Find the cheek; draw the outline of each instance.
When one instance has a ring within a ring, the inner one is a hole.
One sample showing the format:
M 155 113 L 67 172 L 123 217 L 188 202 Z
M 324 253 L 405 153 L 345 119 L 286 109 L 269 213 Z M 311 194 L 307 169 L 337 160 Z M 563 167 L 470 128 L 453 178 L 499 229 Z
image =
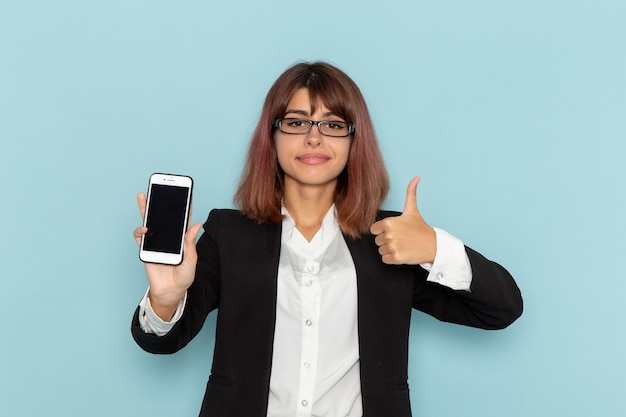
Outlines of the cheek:
M 285 141 L 279 139 L 275 139 L 275 149 L 278 161 L 278 164 L 283 168 L 288 161 L 289 159 L 290 152 L 288 146 L 286 146 Z
M 341 160 L 344 164 L 348 162 L 348 160 L 350 152 L 350 146 L 348 143 L 348 145 L 335 148 L 335 154 L 338 160 Z
M 283 156 L 282 157 L 280 152 L 277 152 L 277 162 L 280 168 L 284 170 L 286 165 L 287 158 Z

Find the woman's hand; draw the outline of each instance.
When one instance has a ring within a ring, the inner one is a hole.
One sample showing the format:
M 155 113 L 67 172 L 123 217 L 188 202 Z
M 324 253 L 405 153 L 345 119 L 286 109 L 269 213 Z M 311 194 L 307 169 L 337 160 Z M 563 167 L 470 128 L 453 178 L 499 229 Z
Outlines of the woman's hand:
M 434 229 L 425 223 L 417 207 L 416 191 L 420 178 L 416 177 L 408 185 L 405 205 L 401 216 L 388 217 L 373 224 L 370 229 L 371 233 L 375 235 L 375 241 L 378 246 L 383 262 L 387 264 L 414 264 L 433 263 L 436 252 L 436 235 Z
M 196 237 L 203 225 L 196 223 L 185 232 L 183 250 L 183 262 L 177 266 L 149 263 L 144 263 L 145 268 L 150 287 L 149 297 L 152 308 L 157 315 L 165 321 L 170 321 L 180 300 L 182 300 L 187 290 L 194 280 L 197 259 L 196 244 Z M 144 193 L 139 193 L 137 199 L 142 219 L 145 217 L 146 197 Z M 133 235 L 139 246 L 141 238 L 148 230 L 142 226 L 135 229 Z

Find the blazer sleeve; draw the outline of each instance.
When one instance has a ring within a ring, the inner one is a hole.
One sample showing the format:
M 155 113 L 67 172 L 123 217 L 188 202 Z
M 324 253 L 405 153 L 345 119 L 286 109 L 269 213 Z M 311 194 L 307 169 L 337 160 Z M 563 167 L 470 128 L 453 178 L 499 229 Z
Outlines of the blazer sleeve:
M 176 352 L 184 347 L 198 334 L 210 312 L 218 307 L 220 296 L 220 274 L 218 245 L 215 238 L 219 224 L 218 211 L 212 211 L 207 221 L 204 225 L 204 232 L 196 244 L 198 258 L 194 281 L 187 291 L 187 303 L 180 319 L 167 334 L 160 336 L 144 332 L 140 327 L 138 318 L 139 308 L 136 309 L 132 320 L 131 329 L 132 336 L 138 345 L 147 352 L 161 354 L 168 354 Z
M 469 247 L 465 247 L 472 268 L 472 280 L 470 291 L 454 290 L 432 282 L 427 282 L 423 272 L 416 273 L 413 301 L 413 307 L 442 321 L 493 330 L 506 328 L 522 315 L 523 307 L 523 301 L 520 290 L 510 273 L 500 265 L 487 259 L 483 256 Z

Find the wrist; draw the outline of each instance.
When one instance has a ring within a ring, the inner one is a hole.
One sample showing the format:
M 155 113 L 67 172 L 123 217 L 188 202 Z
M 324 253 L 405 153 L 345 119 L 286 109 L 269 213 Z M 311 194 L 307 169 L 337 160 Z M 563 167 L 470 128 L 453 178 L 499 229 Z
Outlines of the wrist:
M 175 313 L 180 303 L 184 298 L 185 292 L 178 294 L 155 295 L 149 289 L 147 298 L 150 305 L 155 314 L 165 322 L 170 322 Z

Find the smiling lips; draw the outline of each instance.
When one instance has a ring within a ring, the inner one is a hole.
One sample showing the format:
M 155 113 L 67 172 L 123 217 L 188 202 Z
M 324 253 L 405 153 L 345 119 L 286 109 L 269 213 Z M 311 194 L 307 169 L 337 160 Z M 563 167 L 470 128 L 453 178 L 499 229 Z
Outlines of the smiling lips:
M 317 153 L 310 153 L 306 154 L 300 155 L 297 158 L 299 161 L 309 165 L 316 165 L 321 164 L 326 162 L 331 158 L 328 156 L 323 154 Z

